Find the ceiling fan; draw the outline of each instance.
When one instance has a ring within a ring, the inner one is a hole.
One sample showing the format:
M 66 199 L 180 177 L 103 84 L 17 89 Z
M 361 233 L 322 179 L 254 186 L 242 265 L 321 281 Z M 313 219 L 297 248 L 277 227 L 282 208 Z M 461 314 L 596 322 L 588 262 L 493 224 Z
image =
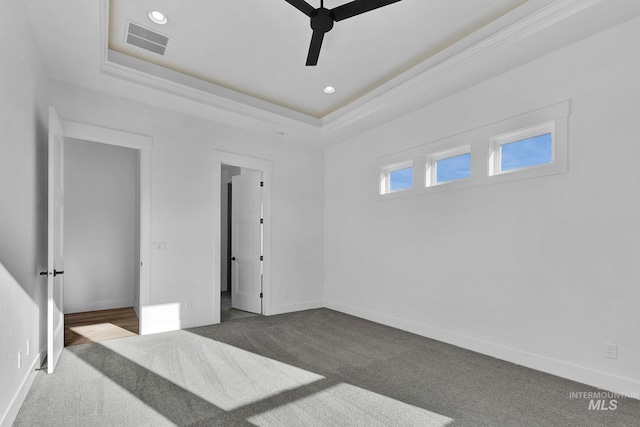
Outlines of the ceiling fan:
M 333 28 L 334 22 L 340 21 L 384 6 L 397 2 L 402 0 L 355 0 L 340 6 L 336 7 L 331 10 L 324 8 L 324 0 L 321 0 L 321 4 L 320 8 L 316 9 L 303 0 L 284 0 L 305 14 L 310 17 L 310 22 L 313 33 L 306 63 L 306 66 L 313 66 L 317 65 L 319 55 L 325 33 L 329 32 Z

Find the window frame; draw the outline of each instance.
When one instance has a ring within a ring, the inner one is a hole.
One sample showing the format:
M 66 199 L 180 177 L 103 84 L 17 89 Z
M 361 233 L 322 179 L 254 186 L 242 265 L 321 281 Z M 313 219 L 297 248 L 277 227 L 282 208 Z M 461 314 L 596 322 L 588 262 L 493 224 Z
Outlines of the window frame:
M 489 142 L 490 146 L 489 168 L 488 172 L 489 176 L 495 176 L 519 172 L 536 168 L 554 165 L 556 160 L 556 141 L 555 122 L 547 122 L 505 133 L 491 137 Z M 513 143 L 548 134 L 551 134 L 551 160 L 550 162 L 506 170 L 502 170 L 502 146 L 508 144 Z
M 448 191 L 467 189 L 480 186 L 497 184 L 562 174 L 569 172 L 569 119 L 571 111 L 571 101 L 568 100 L 527 112 L 522 113 L 475 128 L 423 143 L 420 134 L 416 134 L 412 140 L 402 145 L 416 144 L 411 146 L 375 159 L 375 170 L 371 169 L 371 196 L 375 194 L 378 200 L 385 200 L 433 194 Z M 552 133 L 552 162 L 513 169 L 496 174 L 496 159 L 492 156 L 497 146 L 545 133 Z M 460 148 L 470 146 L 470 176 L 466 178 L 443 182 L 436 185 L 431 184 L 436 178 L 431 176 L 432 158 L 437 160 L 464 153 Z M 386 173 L 409 166 L 413 168 L 413 187 L 387 193 L 382 183 Z M 375 176 L 379 177 L 378 187 L 374 189 Z
M 466 154 L 472 155 L 470 143 L 465 145 L 459 146 L 439 151 L 428 155 L 426 167 L 426 172 L 425 187 L 431 187 L 449 184 L 455 182 L 459 182 L 471 178 L 471 163 L 470 165 L 468 177 L 445 181 L 441 182 L 437 182 L 437 162 L 450 158 Z
M 380 195 L 393 194 L 413 189 L 415 186 L 415 179 L 413 179 L 414 173 L 414 164 L 413 160 L 406 161 L 395 163 L 381 168 L 380 179 Z M 390 190 L 391 173 L 402 170 L 411 168 L 412 174 L 412 182 L 410 187 L 394 190 Z

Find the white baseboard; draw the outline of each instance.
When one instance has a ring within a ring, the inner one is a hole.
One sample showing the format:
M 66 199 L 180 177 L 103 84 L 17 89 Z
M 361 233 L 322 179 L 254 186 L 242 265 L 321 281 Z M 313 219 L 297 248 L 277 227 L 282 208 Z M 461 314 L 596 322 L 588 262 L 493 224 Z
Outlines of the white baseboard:
M 134 305 L 132 299 L 115 299 L 113 300 L 93 301 L 87 302 L 68 304 L 64 304 L 64 313 L 66 314 L 100 310 L 113 309 L 119 308 L 130 307 Z
M 460 347 L 526 367 L 605 390 L 617 393 L 640 393 L 640 382 L 566 362 L 486 341 L 394 317 L 331 301 L 325 301 L 325 307 L 331 309 L 433 339 Z
M 196 327 L 210 325 L 215 323 L 213 315 L 209 316 L 205 316 L 174 320 L 162 322 L 154 322 L 152 323 L 143 321 L 141 335 L 160 333 Z
M 9 407 L 0 420 L 0 427 L 10 427 L 12 426 L 25 399 L 36 377 L 37 373 L 36 369 L 40 367 L 44 353 L 41 352 L 36 356 L 25 377 L 19 389 L 15 395 Z
M 314 309 L 326 307 L 324 301 L 320 300 L 315 301 L 309 301 L 298 303 L 289 304 L 272 306 L 268 313 L 265 315 L 274 315 Z
M 154 316 L 158 318 L 164 313 L 162 312 L 152 314 L 148 312 L 142 316 L 141 335 L 152 334 L 215 324 L 214 316 L 203 316 L 183 319 L 179 319 L 157 322 L 151 322 L 147 321 L 145 316 Z M 271 308 L 270 312 L 265 315 L 274 315 L 325 307 L 324 301 L 320 300 L 299 303 L 280 305 Z M 172 315 L 172 311 L 166 312 Z

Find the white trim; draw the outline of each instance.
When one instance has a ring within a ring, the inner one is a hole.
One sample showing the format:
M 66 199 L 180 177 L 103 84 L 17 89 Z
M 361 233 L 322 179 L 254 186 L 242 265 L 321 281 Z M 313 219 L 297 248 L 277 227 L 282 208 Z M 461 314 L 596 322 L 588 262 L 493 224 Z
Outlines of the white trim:
M 111 309 L 119 308 L 132 307 L 133 303 L 133 299 L 115 299 L 111 300 L 106 300 L 77 303 L 64 304 L 64 314 L 87 312 L 85 311 L 91 311 Z
M 272 170 L 273 166 L 272 161 L 268 160 L 255 158 L 237 154 L 220 151 L 213 151 L 213 186 L 214 208 L 213 225 L 214 229 L 213 240 L 214 251 L 213 268 L 214 285 L 213 294 L 213 306 L 212 323 L 220 323 L 221 286 L 220 282 L 221 258 L 219 253 L 221 238 L 220 234 L 221 224 L 221 170 L 223 164 L 262 171 L 264 212 L 263 235 L 263 315 L 272 315 L 272 255 L 271 251 L 272 237 Z
M 150 253 L 151 219 L 151 150 L 154 140 L 150 137 L 112 129 L 85 124 L 67 120 L 62 120 L 65 137 L 123 147 L 139 150 L 140 198 L 140 260 L 141 264 L 140 268 L 139 323 L 139 331 L 141 335 L 146 334 L 147 330 L 145 319 L 147 319 L 145 307 L 149 305 L 150 299 Z
M 146 327 L 145 335 L 152 334 L 175 331 L 180 330 L 218 323 L 213 315 L 206 315 L 208 316 L 192 317 L 194 318 L 176 319 L 167 321 L 153 322 L 154 323 L 147 322 Z
M 151 148 L 153 144 L 151 137 L 105 128 L 85 124 L 66 120 L 62 121 L 65 137 L 79 139 L 93 142 L 104 143 L 111 145 L 135 149 Z
M 321 120 L 315 117 L 209 82 L 120 53 L 109 49 L 108 44 L 109 22 L 109 7 L 110 0 L 100 0 L 100 71 L 104 74 L 130 81 L 218 108 L 222 110 L 244 118 L 249 117 L 264 122 L 288 127 L 320 136 Z
M 598 371 L 585 367 L 491 342 L 463 335 L 445 330 L 360 308 L 331 301 L 325 301 L 325 307 L 337 311 L 413 333 L 422 336 L 510 362 L 519 365 L 606 390 L 618 393 L 626 393 L 630 391 L 640 390 L 640 382 Z
M 564 173 L 568 172 L 568 118 L 570 111 L 570 101 L 566 101 L 515 116 L 448 137 L 417 146 L 376 159 L 378 168 L 388 164 L 400 164 L 413 159 L 413 165 L 425 165 L 425 174 L 414 174 L 413 188 L 381 195 L 378 188 L 376 192 L 377 200 L 386 200 L 402 197 L 407 197 L 513 181 Z M 492 140 L 497 136 L 512 135 L 552 125 L 554 130 L 554 162 L 527 168 L 518 169 L 515 173 L 490 174 L 491 150 Z M 428 186 L 427 172 L 431 174 L 429 165 L 433 158 L 447 157 L 446 153 L 455 153 L 459 148 L 470 146 L 471 160 L 471 174 L 469 178 L 445 182 Z
M 401 191 L 405 191 L 413 187 L 414 181 L 412 178 L 412 185 L 413 186 L 392 191 L 390 188 L 391 182 L 391 173 L 402 170 L 412 168 L 412 176 L 413 174 L 413 160 L 407 160 L 402 162 L 396 163 L 382 167 L 380 173 L 380 194 L 388 194 L 397 192 Z
M 462 40 L 343 107 L 322 117 L 318 118 L 217 85 L 145 62 L 109 49 L 108 40 L 109 0 L 100 0 L 100 71 L 105 74 L 186 98 L 222 110 L 215 120 L 235 122 L 242 120 L 246 125 L 259 123 L 261 128 L 265 124 L 299 131 L 319 141 L 323 138 L 337 133 L 372 115 L 393 109 L 397 102 L 431 84 L 442 75 L 470 63 L 478 58 L 503 50 L 538 34 L 551 26 L 568 19 L 602 2 L 604 0 L 558 0 L 535 11 L 535 2 L 529 2 L 513 11 L 512 15 L 519 20 L 490 34 L 491 25 L 476 33 L 476 38 L 485 37 L 467 47 Z M 567 38 L 573 33 L 567 31 Z
M 439 185 L 443 185 L 463 179 L 468 179 L 468 177 L 450 180 L 441 182 L 437 182 L 437 164 L 439 161 L 467 154 L 471 154 L 471 148 L 470 144 L 454 147 L 434 153 L 428 155 L 426 163 L 426 172 L 425 176 L 426 178 L 425 187 L 430 187 Z
M 34 360 L 30 367 L 28 367 L 28 373 L 24 378 L 19 388 L 11 401 L 8 408 L 5 412 L 0 420 L 0 427 L 11 427 L 15 421 L 20 409 L 23 404 L 30 389 L 35 379 L 38 372 L 35 370 L 41 366 L 43 355 L 46 354 L 46 345 L 34 359 Z
M 151 287 L 150 270 L 151 256 L 150 252 L 151 232 L 151 148 L 140 148 L 139 162 L 140 176 L 140 187 L 139 196 L 140 210 L 139 214 L 140 218 L 140 236 L 139 240 L 140 244 L 140 259 L 141 265 L 140 269 L 138 302 L 140 325 L 139 331 L 140 335 L 146 334 L 145 307 L 150 306 L 150 291 Z
M 440 75 L 458 68 L 474 59 L 513 45 L 530 37 L 548 28 L 552 25 L 569 18 L 582 11 L 599 3 L 604 0 L 558 0 L 550 5 L 532 13 L 507 27 L 449 57 L 431 65 L 429 59 L 415 68 L 428 67 L 413 78 L 406 79 L 412 69 L 393 79 L 356 101 L 322 118 L 322 136 L 329 135 L 397 101 L 412 93 L 418 92 L 420 88 L 426 85 Z M 364 98 L 370 98 L 364 103 Z
M 517 172 L 527 169 L 555 163 L 555 149 L 556 145 L 555 128 L 555 122 L 549 122 L 532 126 L 495 136 L 490 139 L 489 169 L 488 174 L 491 176 Z M 543 135 L 551 133 L 551 162 L 533 165 L 527 167 L 502 170 L 502 146 L 508 144 Z

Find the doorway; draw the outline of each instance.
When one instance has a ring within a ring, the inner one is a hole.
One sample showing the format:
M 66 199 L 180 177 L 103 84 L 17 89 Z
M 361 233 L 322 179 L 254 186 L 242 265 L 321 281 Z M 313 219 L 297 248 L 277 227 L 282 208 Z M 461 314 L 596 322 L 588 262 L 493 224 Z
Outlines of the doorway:
M 140 313 L 138 317 L 140 333 L 146 333 L 145 308 L 149 303 L 149 267 L 150 215 L 150 151 L 152 144 L 152 138 L 148 137 L 71 121 L 61 121 L 54 106 L 49 106 L 48 154 L 48 194 L 47 207 L 48 211 L 47 270 L 39 274 L 47 276 L 47 373 L 54 373 L 64 346 L 64 311 L 63 307 L 64 283 L 64 244 L 63 240 L 64 208 L 64 146 L 65 138 L 96 142 L 139 150 L 138 162 L 139 166 L 139 237 L 139 267 L 138 274 L 140 286 L 139 301 Z
M 223 164 L 221 168 L 221 243 L 220 247 L 221 259 L 221 321 L 253 316 L 262 314 L 262 247 L 263 237 L 262 226 L 263 222 L 262 171 Z
M 150 274 L 150 208 L 151 150 L 153 142 L 151 137 L 65 120 L 62 123 L 65 140 L 71 139 L 111 146 L 132 149 L 136 157 L 136 174 L 135 179 L 136 197 L 135 210 L 136 208 L 135 247 L 134 255 L 136 266 L 133 305 L 138 318 L 138 334 L 145 334 L 148 328 L 145 319 L 145 310 L 149 303 L 150 284 L 149 280 Z
M 136 334 L 139 330 L 139 318 L 140 262 L 139 215 L 140 211 L 139 170 L 139 150 L 71 138 L 65 138 L 64 157 L 65 224 L 64 229 L 65 278 L 64 287 L 65 345 L 106 340 Z
M 271 273 L 270 252 L 271 222 L 270 218 L 271 206 L 271 162 L 264 160 L 228 153 L 214 152 L 214 194 L 215 206 L 214 229 L 214 247 L 216 251 L 214 259 L 214 317 L 218 322 L 242 317 L 270 314 L 270 293 Z

